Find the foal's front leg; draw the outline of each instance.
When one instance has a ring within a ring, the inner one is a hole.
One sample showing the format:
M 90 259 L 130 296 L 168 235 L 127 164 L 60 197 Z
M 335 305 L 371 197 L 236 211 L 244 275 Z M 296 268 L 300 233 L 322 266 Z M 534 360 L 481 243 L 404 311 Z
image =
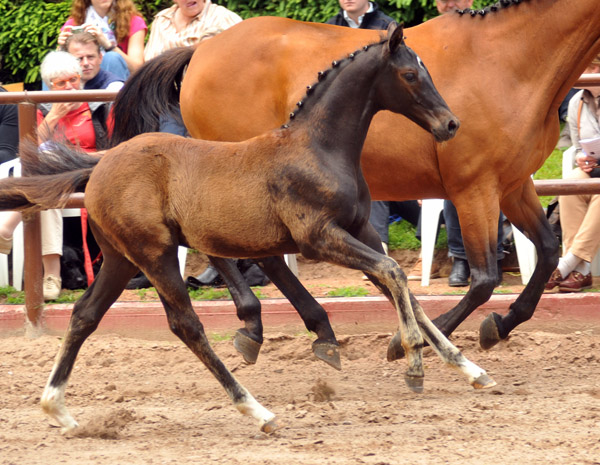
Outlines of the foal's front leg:
M 255 260 L 271 280 L 280 290 L 295 308 L 303 320 L 307 329 L 317 335 L 317 339 L 312 343 L 312 350 L 316 357 L 334 368 L 341 370 L 341 363 L 338 343 L 336 339 L 327 314 L 321 305 L 315 300 L 291 271 L 281 256 L 274 256 Z M 238 318 L 244 322 L 245 327 L 237 330 L 234 340 L 234 346 L 243 356 L 245 361 L 252 364 L 256 362 L 263 340 L 263 327 L 261 317 L 261 305 L 243 277 L 233 260 L 209 256 L 211 262 L 219 272 L 227 285 L 236 306 Z

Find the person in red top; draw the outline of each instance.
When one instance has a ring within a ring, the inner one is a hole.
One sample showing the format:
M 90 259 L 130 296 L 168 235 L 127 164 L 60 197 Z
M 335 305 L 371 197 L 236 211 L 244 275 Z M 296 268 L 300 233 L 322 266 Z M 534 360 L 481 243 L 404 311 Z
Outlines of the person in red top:
M 124 80 L 144 63 L 144 41 L 147 31 L 147 26 L 132 0 L 73 0 L 70 17 L 62 27 L 58 39 L 59 48 L 63 47 L 68 37 L 74 32 L 81 29 L 94 35 L 103 49 L 102 68 L 115 74 Z
M 38 113 L 38 142 L 41 150 L 51 145 L 53 138 L 64 139 L 88 152 L 96 152 L 97 139 L 90 109 L 87 103 L 65 103 L 41 104 Z M 48 210 L 41 213 L 42 235 L 42 260 L 44 269 L 43 292 L 45 300 L 55 300 L 61 292 L 60 263 L 63 241 L 63 223 L 61 210 Z M 82 88 L 81 78 L 82 72 L 78 59 L 67 52 L 58 51 L 47 54 L 41 65 L 42 78 L 50 90 L 77 90 Z M 12 246 L 12 236 L 15 228 L 21 220 L 21 214 L 17 212 L 0 212 L 0 253 L 9 253 Z

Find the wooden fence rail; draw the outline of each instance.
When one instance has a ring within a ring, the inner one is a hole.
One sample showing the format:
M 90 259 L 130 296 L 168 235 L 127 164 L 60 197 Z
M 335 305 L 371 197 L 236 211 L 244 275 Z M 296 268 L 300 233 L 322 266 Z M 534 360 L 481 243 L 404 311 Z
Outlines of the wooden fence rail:
M 41 255 L 41 235 L 39 214 L 33 214 L 24 224 L 25 257 L 24 270 L 24 281 L 26 316 L 26 334 L 35 335 L 42 331 L 41 318 L 44 303 L 42 287 L 43 277 Z M 19 104 L 19 125 L 20 139 L 31 138 L 36 140 L 37 128 L 36 108 L 38 103 L 71 102 L 109 102 L 115 99 L 117 92 L 102 90 L 83 90 L 79 91 L 29 91 L 0 93 L 0 104 Z M 589 193 L 600 193 L 600 179 L 574 181 L 570 180 L 555 180 L 533 181 L 538 195 L 563 195 Z M 582 86 L 600 86 L 600 74 L 582 75 L 575 85 Z M 83 208 L 83 194 L 73 194 L 68 203 L 67 208 Z

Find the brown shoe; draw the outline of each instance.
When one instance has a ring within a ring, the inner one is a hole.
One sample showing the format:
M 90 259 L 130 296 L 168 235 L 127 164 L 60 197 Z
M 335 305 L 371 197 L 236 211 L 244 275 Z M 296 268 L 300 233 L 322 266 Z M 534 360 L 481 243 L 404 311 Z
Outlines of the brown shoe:
M 411 270 L 408 274 L 407 279 L 409 281 L 421 281 L 422 277 L 422 259 L 420 256 L 417 261 Z M 440 277 L 439 270 L 439 265 L 435 262 L 433 262 L 431 268 L 430 279 L 436 279 Z
M 551 290 L 560 285 L 563 280 L 562 276 L 560 272 L 557 267 L 553 272 L 549 280 L 546 284 L 545 286 L 545 290 Z
M 568 275 L 566 279 L 559 284 L 559 292 L 579 292 L 585 289 L 588 289 L 592 287 L 592 282 L 593 282 L 591 273 L 584 276 L 580 272 L 574 271 Z

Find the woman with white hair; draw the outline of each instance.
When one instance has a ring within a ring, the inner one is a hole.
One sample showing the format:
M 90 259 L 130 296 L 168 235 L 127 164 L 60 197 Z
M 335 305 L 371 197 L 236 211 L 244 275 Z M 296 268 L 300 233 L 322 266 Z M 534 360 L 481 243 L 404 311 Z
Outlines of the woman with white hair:
M 91 112 L 88 103 L 76 103 L 63 102 L 50 104 L 41 104 L 37 114 L 38 130 L 38 142 L 42 149 L 54 137 L 64 139 L 88 152 L 96 152 L 96 134 Z M 62 255 L 63 227 L 61 210 L 48 210 L 41 213 L 42 238 L 42 260 L 44 269 L 43 292 L 45 300 L 55 300 L 60 294 L 62 282 L 60 276 L 60 256 Z M 66 52 L 57 51 L 47 54 L 41 65 L 41 75 L 50 90 L 77 90 L 81 88 L 81 68 L 76 57 Z M 21 214 L 17 212 L 0 212 L 0 253 L 8 254 L 12 248 L 12 237 L 14 230 L 21 220 Z

